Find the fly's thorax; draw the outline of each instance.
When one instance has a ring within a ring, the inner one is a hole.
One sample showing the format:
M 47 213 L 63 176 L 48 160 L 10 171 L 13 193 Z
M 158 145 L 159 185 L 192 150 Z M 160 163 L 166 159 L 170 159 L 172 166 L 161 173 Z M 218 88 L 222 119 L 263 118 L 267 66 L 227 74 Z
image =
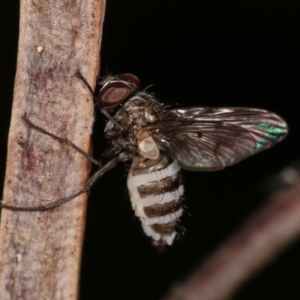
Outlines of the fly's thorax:
M 136 216 L 140 218 L 145 234 L 151 238 L 155 246 L 160 246 L 171 245 L 176 235 L 176 225 L 182 213 L 182 202 L 183 188 L 180 177 L 180 168 L 177 162 L 166 156 L 161 154 L 155 159 L 150 159 L 139 156 L 135 156 L 132 161 L 127 183 L 131 201 Z
M 119 158 L 119 160 L 124 162 L 132 159 L 132 157 L 136 155 L 139 151 L 139 149 L 137 141 L 133 131 L 126 131 L 122 132 L 117 130 L 107 130 L 109 131 L 105 132 L 106 138 L 110 143 L 109 151 L 107 151 L 108 155 L 108 157 L 112 157 L 114 156 Z
M 130 158 L 138 154 L 145 159 L 149 159 L 154 160 L 158 158 L 160 154 L 160 152 L 154 140 L 150 135 L 146 127 L 133 126 L 128 130 L 123 132 L 119 132 L 115 130 L 109 130 L 106 132 L 106 136 L 110 141 L 112 146 L 112 150 L 117 153 L 122 152 L 129 155 Z
M 111 141 L 113 147 L 118 153 L 121 150 L 130 156 L 136 155 L 140 155 L 145 158 L 154 159 L 158 158 L 160 153 L 155 141 L 149 134 L 146 128 L 147 125 L 162 119 L 166 118 L 166 112 L 162 104 L 157 101 L 148 93 L 141 92 L 130 98 L 122 107 L 121 106 L 112 118 L 117 122 L 109 121 L 106 126 L 105 131 L 106 138 Z M 120 125 L 118 127 L 116 123 Z M 123 131 L 119 128 L 123 128 Z
M 154 99 L 154 98 L 150 93 L 140 92 L 135 95 L 129 99 L 118 110 L 113 117 L 125 130 L 129 130 L 132 126 L 145 126 L 151 123 L 161 120 L 165 119 L 167 112 L 161 103 Z M 119 130 L 113 122 L 110 120 L 107 124 L 105 131 L 115 130 Z

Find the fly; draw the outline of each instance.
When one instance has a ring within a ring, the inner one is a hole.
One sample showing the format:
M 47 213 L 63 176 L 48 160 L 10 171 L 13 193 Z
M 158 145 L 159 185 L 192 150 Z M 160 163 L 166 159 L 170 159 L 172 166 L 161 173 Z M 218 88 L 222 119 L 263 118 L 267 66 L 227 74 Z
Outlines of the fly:
M 99 170 L 93 174 L 81 190 L 70 196 L 42 206 L 26 207 L 12 206 L 1 204 L 2 208 L 26 211 L 43 211 L 51 209 L 68 201 L 89 190 L 99 178 L 118 163 L 131 161 L 127 182 L 128 190 L 132 206 L 136 216 L 140 219 L 145 234 L 151 238 L 153 244 L 158 247 L 172 244 L 177 234 L 176 227 L 183 212 L 182 204 L 184 189 L 180 176 L 180 169 L 195 171 L 216 171 L 235 164 L 249 156 L 272 146 L 283 139 L 286 135 L 288 130 L 285 121 L 276 114 L 262 109 L 237 107 L 227 108 L 199 107 L 168 109 L 152 94 L 145 90 L 140 89 L 138 78 L 131 74 L 121 74 L 117 76 L 107 76 L 99 84 L 98 92 L 96 96 L 83 77 L 79 75 L 94 95 L 95 100 L 101 111 L 108 119 L 104 132 L 111 146 L 103 155 L 101 162 L 94 159 L 70 141 L 55 135 L 34 124 L 25 115 L 23 118 L 29 126 L 54 138 L 74 148 L 100 167 Z

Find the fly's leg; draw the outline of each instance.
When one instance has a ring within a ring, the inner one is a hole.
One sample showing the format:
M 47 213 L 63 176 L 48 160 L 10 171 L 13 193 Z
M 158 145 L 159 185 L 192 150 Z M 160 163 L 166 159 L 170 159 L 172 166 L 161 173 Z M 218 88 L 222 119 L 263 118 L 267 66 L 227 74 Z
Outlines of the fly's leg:
M 91 93 L 92 94 L 95 105 L 99 108 L 100 112 L 109 120 L 115 124 L 121 131 L 125 131 L 123 127 L 114 119 L 113 118 L 107 111 L 107 110 L 101 107 L 100 107 L 97 96 L 89 84 L 80 72 L 79 71 L 74 75 L 78 78 L 86 85 L 88 89 Z
M 56 135 L 37 125 L 31 122 L 26 115 L 23 115 L 22 118 L 30 128 L 32 128 L 53 138 L 56 140 L 69 146 L 81 153 L 83 155 L 93 163 L 101 167 L 102 165 L 100 162 L 96 160 L 92 157 L 86 152 L 73 143 L 65 137 L 61 137 Z
M 94 174 L 90 177 L 86 184 L 81 190 L 74 194 L 70 196 L 65 198 L 61 198 L 55 201 L 48 204 L 37 206 L 27 207 L 17 206 L 13 206 L 0 203 L 0 208 L 3 208 L 16 211 L 48 211 L 69 201 L 84 193 L 89 191 L 94 184 L 108 171 L 112 168 L 119 162 L 119 158 L 114 158 L 109 162 L 101 168 Z
M 79 71 L 75 74 L 75 77 L 79 78 L 86 86 L 93 96 L 94 100 L 97 98 L 95 94 L 95 93 L 92 88 L 87 81 Z M 98 103 L 94 103 L 97 104 L 98 106 Z

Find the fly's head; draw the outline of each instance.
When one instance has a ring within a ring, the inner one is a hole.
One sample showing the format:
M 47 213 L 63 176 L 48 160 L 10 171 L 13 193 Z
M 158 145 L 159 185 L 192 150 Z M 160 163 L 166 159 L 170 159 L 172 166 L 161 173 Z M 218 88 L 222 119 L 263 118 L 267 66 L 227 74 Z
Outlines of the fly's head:
M 112 113 L 113 120 L 109 120 L 106 126 L 105 131 L 106 136 L 110 141 L 114 152 L 127 153 L 126 160 L 138 154 L 146 158 L 155 159 L 159 156 L 159 152 L 155 142 L 149 133 L 145 128 L 147 125 L 166 118 L 166 111 L 161 103 L 154 98 L 149 92 L 138 91 L 139 80 L 133 75 L 129 74 L 123 74 L 113 77 L 107 77 L 100 84 L 102 85 L 98 95 L 100 105 L 105 108 L 108 112 Z

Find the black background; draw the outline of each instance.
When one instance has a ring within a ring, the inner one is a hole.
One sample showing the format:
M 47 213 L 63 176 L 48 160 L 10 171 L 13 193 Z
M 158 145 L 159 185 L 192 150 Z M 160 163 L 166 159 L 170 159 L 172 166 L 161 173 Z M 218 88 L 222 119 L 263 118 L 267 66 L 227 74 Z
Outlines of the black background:
M 299 72 L 300 68 L 299 25 L 299 9 L 293 4 L 297 1 L 204 1 L 150 0 L 140 1 L 108 0 L 101 52 L 102 66 L 101 74 L 131 72 L 139 77 L 143 86 L 154 84 L 151 89 L 166 104 L 177 103 L 181 106 L 245 106 L 263 108 L 276 112 L 285 118 L 290 128 L 290 134 L 286 140 L 272 149 L 252 157 L 237 165 L 220 172 L 208 173 L 182 172 L 185 185 L 186 211 L 183 222 L 188 232 L 170 248 L 161 253 L 155 250 L 143 233 L 139 221 L 135 218 L 131 209 L 126 187 L 127 168 L 122 164 L 106 174 L 92 190 L 89 202 L 81 281 L 81 299 L 98 299 L 105 293 L 110 295 L 109 299 L 157 299 L 167 292 L 172 283 L 182 280 L 198 263 L 202 261 L 254 212 L 262 205 L 268 194 L 262 187 L 265 180 L 299 157 Z M 241 288 L 233 299 L 299 299 L 300 257 L 300 243 L 297 242 L 257 276 Z M 7 134 L 9 125 L 18 36 L 18 2 L 10 0 L 1 3 L 1 84 L 2 88 L 1 117 L 1 173 L 4 177 Z M 101 131 L 101 125 L 97 124 L 94 135 L 96 155 L 102 149 L 98 144 L 97 134 Z

